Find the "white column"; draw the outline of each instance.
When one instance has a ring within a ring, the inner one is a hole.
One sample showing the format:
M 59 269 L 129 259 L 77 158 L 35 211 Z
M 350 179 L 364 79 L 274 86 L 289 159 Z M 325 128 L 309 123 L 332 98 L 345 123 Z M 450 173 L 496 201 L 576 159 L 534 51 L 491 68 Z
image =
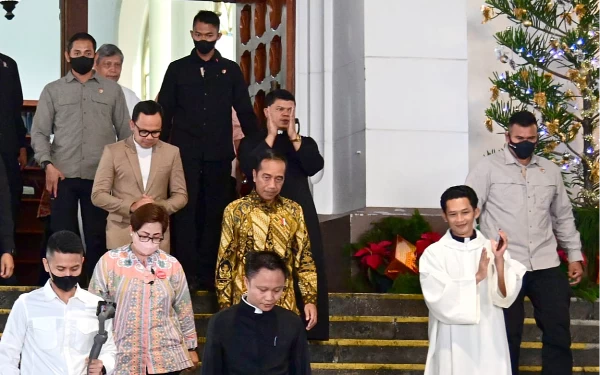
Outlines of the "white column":
M 171 1 L 161 0 L 149 0 L 149 20 L 150 50 L 150 98 L 155 98 L 159 91 L 167 68 L 171 61 Z
M 467 51 L 467 37 L 466 0 L 424 0 L 416 2 L 377 0 L 367 0 L 365 4 L 366 125 L 366 152 L 368 156 L 366 170 L 366 204 L 370 207 L 439 207 L 439 197 L 447 187 L 463 183 L 468 171 L 469 142 L 468 138 Z

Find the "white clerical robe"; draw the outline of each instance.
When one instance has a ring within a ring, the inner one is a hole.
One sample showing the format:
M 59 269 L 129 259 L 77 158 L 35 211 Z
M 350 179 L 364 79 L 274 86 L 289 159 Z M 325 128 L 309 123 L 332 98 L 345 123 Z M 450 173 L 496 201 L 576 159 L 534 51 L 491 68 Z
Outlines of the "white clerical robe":
M 425 375 L 511 375 L 510 358 L 502 308 L 507 308 L 513 303 L 519 293 L 526 267 L 509 257 L 508 250 L 504 253 L 505 265 L 506 298 L 502 296 L 499 289 L 496 268 L 490 242 L 477 230 L 475 239 L 465 242 L 460 242 L 454 239 L 448 231 L 440 241 L 429 246 L 420 259 L 419 267 L 421 284 L 425 301 L 429 309 L 429 348 L 426 362 Z M 490 259 L 487 278 L 477 284 L 476 279 L 482 248 L 486 248 Z

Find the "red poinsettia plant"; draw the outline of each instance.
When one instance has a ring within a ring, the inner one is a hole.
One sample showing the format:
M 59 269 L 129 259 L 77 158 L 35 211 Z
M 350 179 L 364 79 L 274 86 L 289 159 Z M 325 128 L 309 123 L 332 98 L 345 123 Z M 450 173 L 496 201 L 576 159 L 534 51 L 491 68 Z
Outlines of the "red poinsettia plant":
M 434 243 L 439 241 L 442 237 L 442 235 L 436 232 L 429 232 L 422 234 L 420 239 L 415 242 L 417 257 L 419 259 L 427 247 Z
M 357 251 L 354 255 L 354 257 L 360 258 L 360 263 L 372 269 L 377 271 L 382 265 L 386 267 L 390 260 L 393 255 L 392 242 L 388 241 L 382 241 L 378 243 L 370 243 L 365 247 Z

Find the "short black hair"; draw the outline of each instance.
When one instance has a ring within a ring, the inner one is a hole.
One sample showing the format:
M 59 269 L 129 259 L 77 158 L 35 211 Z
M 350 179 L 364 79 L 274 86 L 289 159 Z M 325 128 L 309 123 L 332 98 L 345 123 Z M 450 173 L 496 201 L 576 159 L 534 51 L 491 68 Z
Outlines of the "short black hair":
M 281 161 L 285 164 L 287 169 L 287 160 L 285 156 L 284 155 L 277 152 L 272 149 L 266 149 L 266 150 L 262 152 L 258 155 L 256 160 L 257 164 L 255 169 L 257 172 L 260 171 L 262 162 L 266 160 Z
M 78 235 L 70 231 L 64 230 L 53 233 L 49 238 L 47 243 L 46 254 L 46 258 L 50 258 L 55 252 L 66 254 L 79 254 L 83 256 L 85 252 L 82 241 Z
M 104 45 L 100 46 L 96 52 L 98 63 L 104 58 L 115 56 L 119 57 L 121 61 L 121 64 L 124 60 L 124 56 L 122 52 L 116 45 L 112 44 L 102 44 Z
M 141 101 L 136 104 L 133 110 L 132 114 L 132 118 L 133 122 L 137 122 L 137 121 L 141 112 L 146 115 L 154 115 L 159 113 L 162 121 L 164 115 L 162 106 L 159 103 L 152 100 L 148 100 L 144 101 Z
M 445 214 L 447 206 L 447 201 L 462 198 L 467 198 L 469 201 L 473 209 L 476 209 L 478 206 L 478 198 L 476 193 L 471 187 L 464 185 L 449 187 L 442 195 L 440 200 L 441 208 Z
M 528 127 L 534 125 L 537 127 L 537 120 L 534 114 L 528 111 L 521 111 L 513 114 L 509 119 L 509 126 L 508 124 L 509 130 L 514 125 L 518 125 L 524 127 Z
M 217 31 L 217 33 L 220 29 L 220 20 L 218 15 L 214 12 L 206 10 L 200 10 L 196 15 L 193 20 L 193 27 L 199 22 L 212 25 L 216 27 Z
M 85 40 L 92 42 L 94 52 L 95 50 L 96 52 L 97 45 L 96 41 L 90 34 L 83 32 L 78 32 L 73 35 L 69 40 L 67 46 L 66 52 L 68 53 L 72 50 L 74 42 L 76 41 Z
M 289 274 L 285 262 L 277 253 L 270 251 L 250 251 L 245 256 L 245 262 L 244 269 L 246 278 L 251 279 L 262 269 L 265 268 L 272 271 L 279 270 L 283 273 L 285 279 L 289 278 Z
M 265 107 L 269 107 L 270 106 L 277 100 L 291 101 L 295 103 L 295 99 L 294 95 L 290 92 L 284 89 L 277 89 L 268 93 L 265 97 Z

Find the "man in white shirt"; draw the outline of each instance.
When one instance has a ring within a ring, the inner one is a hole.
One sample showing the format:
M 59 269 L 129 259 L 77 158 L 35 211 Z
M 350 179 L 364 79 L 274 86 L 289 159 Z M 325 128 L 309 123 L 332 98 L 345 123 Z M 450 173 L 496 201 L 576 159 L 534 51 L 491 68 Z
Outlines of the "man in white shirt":
M 108 340 L 103 346 L 98 359 L 91 360 L 88 367 L 88 357 L 98 330 L 98 321 L 96 314 L 98 302 L 103 300 L 79 287 L 78 280 L 82 272 L 84 249 L 80 238 L 72 232 L 60 231 L 53 234 L 48 241 L 46 256 L 43 260 L 44 268 L 50 275 L 50 279 L 43 288 L 21 295 L 14 304 L 6 324 L 0 343 L 0 375 L 89 375 L 109 374 L 113 371 L 116 353 L 116 348 L 112 335 L 112 321 L 107 321 Z
M 429 309 L 429 347 L 424 375 L 466 374 L 511 375 L 511 364 L 502 308 L 510 306 L 519 294 L 526 268 L 521 264 L 511 259 L 507 251 L 507 240 L 504 232 L 498 232 L 502 239 L 498 242 L 484 238 L 482 233 L 473 228 L 479 214 L 477 194 L 468 186 L 454 186 L 445 191 L 441 198 L 443 216 L 450 228 L 441 240 L 427 248 L 419 262 L 420 280 L 425 301 Z
M 124 56 L 121 50 L 116 45 L 110 44 L 104 44 L 98 49 L 96 53 L 94 69 L 97 73 L 106 78 L 118 82 L 120 78 Z M 123 91 L 126 101 L 130 116 L 132 115 L 133 109 L 137 103 L 141 101 L 134 92 L 130 89 L 120 85 Z
M 109 212 L 106 229 L 107 247 L 113 249 L 131 243 L 130 214 L 144 204 L 153 203 L 163 206 L 170 215 L 187 205 L 188 197 L 180 153 L 177 147 L 158 140 L 162 130 L 162 107 L 154 101 L 142 101 L 135 106 L 130 124 L 133 135 L 125 140 L 113 144 L 105 148 L 95 176 L 91 199 L 94 205 Z M 167 231 L 161 244 L 161 250 L 169 252 L 169 231 Z

